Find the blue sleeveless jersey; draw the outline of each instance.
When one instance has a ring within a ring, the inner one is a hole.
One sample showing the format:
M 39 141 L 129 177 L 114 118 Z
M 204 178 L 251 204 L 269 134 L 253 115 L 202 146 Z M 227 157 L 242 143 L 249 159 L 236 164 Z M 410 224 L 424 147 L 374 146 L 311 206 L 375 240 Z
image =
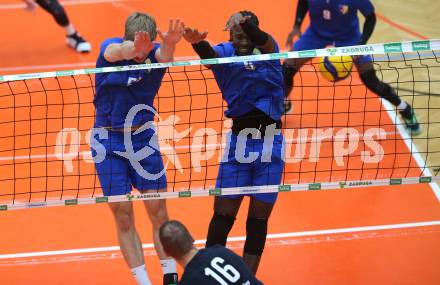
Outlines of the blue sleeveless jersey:
M 94 100 L 96 111 L 95 127 L 99 127 L 108 126 L 114 128 L 123 128 L 126 117 L 131 108 L 138 104 L 145 104 L 153 108 L 154 99 L 161 85 L 166 69 L 139 70 L 133 70 L 121 72 L 102 73 L 96 74 L 95 80 L 96 92 Z M 112 38 L 104 41 L 101 45 L 100 53 L 96 63 L 97 68 L 116 66 L 125 66 L 139 64 L 132 60 L 125 60 L 111 63 L 105 60 L 104 53 L 108 45 L 123 42 L 123 38 Z M 143 110 L 138 112 L 133 121 L 133 126 L 138 126 L 154 119 L 154 115 L 151 111 Z M 146 63 L 156 63 L 155 54 L 160 45 L 155 43 L 153 50 L 147 56 Z
M 310 25 L 310 29 L 319 36 L 329 39 L 337 39 L 353 37 L 360 37 L 360 33 L 359 22 L 357 12 L 360 11 L 364 16 L 368 16 L 374 12 L 374 7 L 370 0 L 308 0 L 308 8 L 310 15 L 311 22 Z
M 280 120 L 283 112 L 283 102 L 284 98 L 283 83 L 283 78 L 280 60 L 269 60 L 267 61 L 254 61 L 212 65 L 211 68 L 219 87 L 222 92 L 223 98 L 227 103 L 228 109 L 225 113 L 226 116 L 231 118 L 238 117 L 256 108 L 262 111 L 275 120 Z M 213 47 L 219 57 L 229 57 L 236 56 L 235 49 L 230 41 Z M 280 51 L 276 43 L 276 52 Z

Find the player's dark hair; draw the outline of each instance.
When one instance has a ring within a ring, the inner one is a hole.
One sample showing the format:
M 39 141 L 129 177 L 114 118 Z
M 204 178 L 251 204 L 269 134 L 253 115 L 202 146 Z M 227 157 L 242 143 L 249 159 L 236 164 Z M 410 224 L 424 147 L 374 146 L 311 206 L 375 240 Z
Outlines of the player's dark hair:
M 181 258 L 190 251 L 193 247 L 194 240 L 188 230 L 181 222 L 174 220 L 170 220 L 161 225 L 159 232 L 159 237 L 164 250 L 166 254 L 172 257 L 177 258 Z

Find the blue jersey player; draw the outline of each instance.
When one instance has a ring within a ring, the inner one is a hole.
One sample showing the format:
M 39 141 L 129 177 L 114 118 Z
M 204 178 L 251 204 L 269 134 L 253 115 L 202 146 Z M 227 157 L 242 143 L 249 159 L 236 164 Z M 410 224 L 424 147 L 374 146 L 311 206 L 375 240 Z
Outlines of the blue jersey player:
M 184 268 L 184 272 L 178 285 L 231 285 L 236 284 L 259 285 L 263 284 L 258 280 L 248 267 L 238 255 L 222 246 L 218 245 L 199 250 L 194 245 L 194 240 L 190 233 L 184 225 L 178 221 L 172 220 L 165 223 L 161 226 L 159 236 L 164 248 L 165 252 L 174 258 Z
M 281 63 L 278 59 L 268 61 L 255 61 L 213 65 L 210 66 L 227 105 L 226 116 L 232 119 L 233 125 L 223 160 L 220 165 L 216 185 L 219 188 L 259 186 L 266 185 L 277 185 L 281 182 L 284 163 L 282 155 L 282 147 L 283 139 L 280 131 L 284 97 Z M 230 41 L 212 47 L 205 39 L 208 34 L 186 26 L 184 36 L 201 58 L 211 58 L 241 56 L 254 54 L 278 52 L 279 48 L 273 37 L 260 29 L 257 16 L 248 11 L 242 11 L 231 16 L 226 27 L 230 32 Z M 257 271 L 266 240 L 268 220 L 277 197 L 276 193 L 268 194 L 251 194 L 247 220 L 246 225 L 247 231 L 243 257 L 253 272 Z M 233 225 L 244 195 L 234 195 L 235 196 L 216 197 L 214 204 L 214 213 L 209 227 L 206 246 L 210 247 L 216 244 L 225 245 L 227 237 Z
M 366 44 L 373 32 L 376 24 L 376 19 L 374 7 L 370 0 L 298 0 L 296 16 L 293 29 L 288 36 L 286 44 L 295 51 L 318 49 L 328 46 L 334 46 L 339 47 Z M 355 56 L 354 62 L 360 74 L 360 78 L 367 88 L 379 96 L 387 100 L 396 106 L 405 122 L 407 129 L 414 135 L 420 134 L 421 129 L 414 112 L 410 105 L 406 102 L 400 99 L 395 90 L 388 84 L 378 79 L 373 64 L 371 56 Z M 288 97 L 293 87 L 293 78 L 301 66 L 306 63 L 309 59 L 288 59 L 283 65 L 283 71 L 285 79 L 286 100 L 285 105 L 285 112 L 289 112 L 291 108 L 291 103 Z M 301 36 L 300 27 L 307 12 L 309 12 L 310 18 L 310 25 Z M 365 17 L 362 34 L 360 31 L 358 15 L 358 11 Z M 293 38 L 300 35 L 300 37 L 292 46 Z
M 94 101 L 96 112 L 95 126 L 91 144 L 98 177 L 105 196 L 123 195 L 131 192 L 133 186 L 141 192 L 156 191 L 166 191 L 167 186 L 164 168 L 154 128 L 150 125 L 154 117 L 153 101 L 161 84 L 166 69 L 124 71 L 123 72 L 101 73 L 96 75 L 96 93 Z M 111 38 L 104 41 L 96 64 L 97 68 L 132 65 L 148 62 L 154 63 L 172 61 L 175 48 L 183 33 L 183 22 L 170 20 L 169 30 L 163 33 L 157 30 L 154 18 L 147 14 L 135 12 L 128 17 L 125 24 L 125 33 L 123 38 Z M 133 207 L 131 202 L 117 202 L 109 204 L 116 222 L 118 238 L 123 256 L 138 283 L 144 285 L 151 284 L 145 268 L 142 245 L 134 223 Z M 163 250 L 158 237 L 159 226 L 169 218 L 164 200 L 143 201 L 153 226 L 154 245 L 164 270 L 164 284 L 175 284 L 177 280 L 175 260 L 167 257 Z M 158 33 L 162 41 L 160 44 L 153 43 Z M 105 156 L 101 157 L 103 148 Z M 141 126 L 149 126 L 146 130 Z

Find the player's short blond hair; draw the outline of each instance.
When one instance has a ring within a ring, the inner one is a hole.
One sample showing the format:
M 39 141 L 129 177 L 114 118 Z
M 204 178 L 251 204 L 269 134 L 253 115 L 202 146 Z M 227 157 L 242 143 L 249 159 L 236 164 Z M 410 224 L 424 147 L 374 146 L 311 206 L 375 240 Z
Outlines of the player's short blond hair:
M 125 32 L 124 36 L 125 40 L 129 40 L 133 41 L 136 32 L 143 31 L 147 32 L 149 34 L 151 41 L 155 41 L 157 34 L 157 27 L 155 19 L 150 15 L 146 13 L 135 12 L 128 17 L 125 23 Z

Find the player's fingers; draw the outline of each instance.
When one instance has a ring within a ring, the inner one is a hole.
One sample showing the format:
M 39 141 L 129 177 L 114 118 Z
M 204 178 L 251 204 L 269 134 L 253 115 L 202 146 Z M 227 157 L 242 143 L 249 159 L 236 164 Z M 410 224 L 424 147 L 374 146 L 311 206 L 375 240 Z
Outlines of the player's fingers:
M 183 30 L 183 34 L 185 35 L 186 34 L 190 34 L 192 31 L 192 29 L 188 27 L 185 27 Z
M 157 33 L 159 36 L 162 41 L 164 39 L 164 35 L 161 30 L 157 29 Z
M 134 37 L 134 41 L 137 41 L 138 40 L 140 35 L 139 36 L 139 32 L 135 32 Z
M 202 39 L 206 39 L 207 35 L 208 35 L 208 31 L 204 31 L 201 35 L 202 35 Z
M 168 32 L 171 32 L 173 27 L 174 19 L 170 18 L 169 21 Z
M 137 37 L 141 40 L 144 40 L 145 36 L 145 33 L 141 31 L 139 31 L 137 35 L 139 36 Z
M 174 29 L 172 30 L 176 31 L 180 31 L 179 30 L 181 24 L 181 20 L 180 19 L 176 19 L 175 23 L 174 24 Z
M 195 33 L 195 30 L 193 29 L 189 29 L 186 33 L 188 36 L 193 37 L 194 37 Z

